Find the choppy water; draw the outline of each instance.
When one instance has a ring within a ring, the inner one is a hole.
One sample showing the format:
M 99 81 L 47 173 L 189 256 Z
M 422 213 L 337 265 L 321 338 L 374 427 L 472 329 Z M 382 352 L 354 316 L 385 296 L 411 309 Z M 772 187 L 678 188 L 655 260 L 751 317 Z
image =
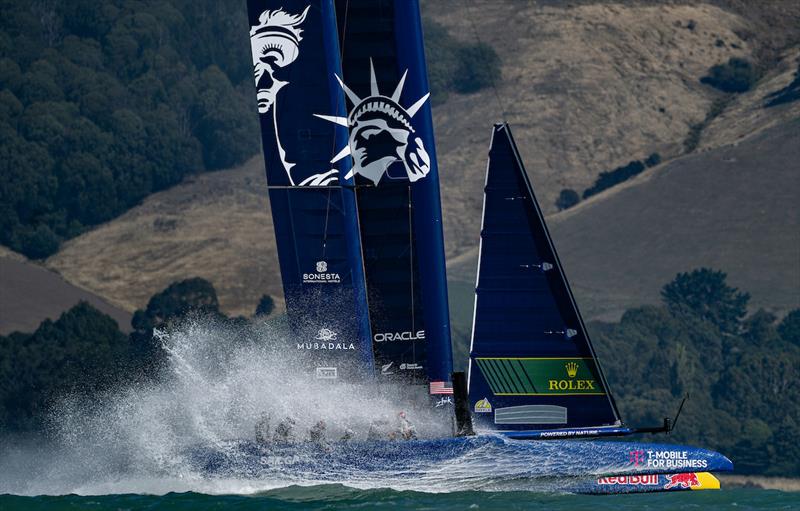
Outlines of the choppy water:
M 230 449 L 235 439 L 252 438 L 256 421 L 266 410 L 274 417 L 294 416 L 302 433 L 321 417 L 328 422 L 331 437 L 350 427 L 361 437 L 376 418 L 391 420 L 400 408 L 413 417 L 421 437 L 431 439 L 446 436 L 441 420 L 373 390 L 317 384 L 314 378 L 302 376 L 289 356 L 278 347 L 287 345 L 280 329 L 268 327 L 239 333 L 205 321 L 192 321 L 163 339 L 168 361 L 167 374 L 158 384 L 134 382 L 90 403 L 67 397 L 52 410 L 52 436 L 47 443 L 0 442 L 0 509 L 364 509 L 383 508 L 416 509 L 603 509 L 655 509 L 676 507 L 758 509 L 800 509 L 796 495 L 752 490 L 620 497 L 587 497 L 555 493 L 564 483 L 547 478 L 552 469 L 571 464 L 555 443 L 543 443 L 534 464 L 528 451 L 514 454 L 498 439 L 467 442 L 441 461 L 430 457 L 423 463 L 406 463 L 415 453 L 402 451 L 437 443 L 433 440 L 386 447 L 389 458 L 402 461 L 396 464 L 353 464 L 333 450 L 329 461 L 317 451 L 286 456 Z M 206 454 L 198 456 L 198 447 L 217 456 L 210 465 Z
M 306 486 L 294 486 L 252 495 L 232 495 L 216 496 L 193 493 L 173 493 L 162 496 L 128 495 L 37 497 L 0 496 L 0 511 L 25 510 L 35 511 L 68 510 L 216 510 L 363 510 L 376 509 L 443 510 L 566 510 L 671 510 L 680 509 L 699 510 L 795 510 L 800 508 L 800 494 L 751 489 L 737 489 L 714 492 L 685 492 L 666 494 L 623 495 L 602 497 L 523 492 L 481 492 L 427 493 L 381 489 L 359 490 L 339 485 Z

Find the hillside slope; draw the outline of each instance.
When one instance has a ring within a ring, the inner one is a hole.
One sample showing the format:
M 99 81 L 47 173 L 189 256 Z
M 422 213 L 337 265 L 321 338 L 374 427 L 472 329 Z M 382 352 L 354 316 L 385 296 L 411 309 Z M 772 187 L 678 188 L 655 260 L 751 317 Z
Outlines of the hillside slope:
M 151 296 L 175 281 L 197 276 L 210 280 L 217 290 L 221 308 L 228 314 L 252 315 L 261 295 L 265 293 L 278 297 L 282 296 L 274 239 L 261 158 L 254 158 L 240 168 L 221 172 L 201 175 L 169 190 L 151 195 L 139 206 L 118 218 L 66 243 L 58 253 L 46 261 L 46 265 L 62 274 L 69 280 L 94 291 L 128 312 L 144 307 Z
M 497 88 L 543 207 L 552 212 L 552 203 L 562 186 L 583 190 L 603 171 L 658 151 L 664 158 L 679 157 L 690 126 L 703 120 L 719 93 L 698 82 L 710 66 L 734 56 L 752 57 L 761 46 L 755 33 L 766 33 L 761 23 L 713 5 L 572 2 L 568 4 L 497 0 L 469 2 L 472 7 L 455 9 L 453 1 L 425 2 L 425 14 L 448 27 L 453 35 L 474 39 L 473 22 L 483 42 L 491 44 L 503 59 L 503 76 Z M 144 305 L 149 297 L 173 281 L 196 275 L 209 279 L 218 290 L 222 308 L 229 314 L 251 314 L 261 293 L 281 294 L 261 158 L 255 158 L 240 168 L 202 176 L 151 197 L 129 213 L 71 241 L 46 263 L 67 279 L 99 294 L 129 311 Z M 502 117 L 491 90 L 469 95 L 454 95 L 434 110 L 441 176 L 447 258 L 469 260 L 478 238 L 484 174 L 491 122 Z M 736 98 L 702 133 L 700 152 L 738 142 L 763 129 L 799 116 L 797 103 L 764 111 L 762 97 L 791 81 L 797 54 L 789 52 L 754 91 Z M 714 220 L 722 223 L 707 242 L 724 247 L 726 241 L 716 239 L 729 229 L 728 218 L 736 218 L 737 204 L 720 204 Z M 653 289 L 646 291 L 622 288 L 609 310 L 591 308 L 592 314 L 607 315 L 646 294 L 651 302 Z M 620 241 L 600 235 L 582 240 L 583 251 L 601 254 Z M 742 191 L 710 179 L 692 185 L 736 196 Z M 624 189 L 627 185 L 596 197 L 564 216 L 572 216 Z M 453 277 L 470 282 L 475 266 L 473 262 L 453 269 Z M 688 253 L 703 252 L 690 243 L 708 243 L 687 233 L 681 249 Z M 673 231 L 680 238 L 685 226 L 657 222 L 650 228 Z M 771 269 L 784 290 L 787 282 L 783 267 Z M 783 250 L 778 234 L 768 240 L 772 251 Z M 568 264 L 583 253 L 562 248 Z M 745 265 L 737 270 L 758 276 L 758 268 Z M 753 145 L 752 151 L 775 151 L 771 145 Z M 768 306 L 781 308 L 788 302 L 782 298 Z M 605 302 L 604 287 L 595 300 Z
M 548 218 L 548 223 L 565 270 L 586 319 L 617 319 L 625 309 L 643 304 L 659 302 L 659 289 L 678 273 L 703 266 L 727 271 L 731 284 L 752 294 L 751 307 L 765 307 L 779 314 L 800 306 L 800 209 L 796 200 L 800 195 L 800 115 L 793 120 L 764 130 L 742 142 L 682 158 L 652 170 L 630 183 L 601 195 L 574 208 Z M 449 277 L 463 281 L 473 281 L 478 252 L 474 251 L 450 263 Z M 454 316 L 463 317 L 468 311 L 454 312 Z
M 599 173 L 658 152 L 665 160 L 683 153 L 683 141 L 691 126 L 702 121 L 718 94 L 698 81 L 711 66 L 735 57 L 754 59 L 758 38 L 743 39 L 743 35 L 754 30 L 752 21 L 709 4 L 679 5 L 674 4 L 522 2 L 511 0 L 469 1 L 469 8 L 453 1 L 429 2 L 426 13 L 465 39 L 479 39 L 493 46 L 502 59 L 502 80 L 497 83 L 498 94 L 529 171 L 537 176 L 538 192 L 544 211 L 555 212 L 554 202 L 561 188 L 571 188 L 581 192 L 592 184 Z M 472 244 L 477 235 L 486 152 L 491 131 L 489 123 L 500 121 L 504 115 L 491 89 L 474 95 L 455 97 L 436 111 L 438 148 L 445 199 L 445 226 L 450 254 L 459 253 Z
M 33 332 L 44 319 L 56 320 L 65 311 L 81 301 L 86 301 L 96 308 L 112 317 L 118 324 L 121 330 L 127 332 L 131 329 L 130 325 L 131 315 L 127 312 L 110 304 L 98 296 L 77 287 L 65 281 L 61 276 L 38 265 L 27 261 L 21 256 L 0 247 L 0 335 L 6 335 L 14 331 Z

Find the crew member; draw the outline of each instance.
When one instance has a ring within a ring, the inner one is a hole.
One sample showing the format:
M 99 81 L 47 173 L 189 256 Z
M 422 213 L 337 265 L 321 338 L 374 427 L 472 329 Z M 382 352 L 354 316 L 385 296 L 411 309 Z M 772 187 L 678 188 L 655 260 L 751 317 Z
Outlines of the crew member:
M 263 413 L 255 425 L 255 439 L 257 443 L 264 445 L 269 444 L 270 442 L 269 434 L 270 430 L 269 424 L 270 420 L 270 416 L 266 413 Z
M 326 434 L 326 424 L 324 420 L 319 420 L 309 431 L 309 440 L 314 443 L 320 444 L 324 444 L 326 440 L 325 436 Z
M 278 443 L 295 443 L 294 427 L 296 423 L 293 418 L 287 416 L 276 426 L 273 438 L 273 442 Z
M 412 440 L 418 438 L 414 427 L 408 420 L 404 411 L 400 411 L 398 414 L 399 427 L 397 432 L 400 439 L 407 440 Z

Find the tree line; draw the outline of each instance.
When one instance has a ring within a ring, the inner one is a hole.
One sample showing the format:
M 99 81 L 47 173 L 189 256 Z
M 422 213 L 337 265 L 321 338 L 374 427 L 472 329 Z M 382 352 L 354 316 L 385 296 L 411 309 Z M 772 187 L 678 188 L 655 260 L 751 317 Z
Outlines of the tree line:
M 800 308 L 780 319 L 762 310 L 746 316 L 749 295 L 727 285 L 725 273 L 704 269 L 680 274 L 662 289 L 663 305 L 629 309 L 617 323 L 593 323 L 589 325 L 604 369 L 625 421 L 634 426 L 659 424 L 663 417 L 672 417 L 682 397 L 690 396 L 674 434 L 657 440 L 681 442 L 719 450 L 732 458 L 739 473 L 800 475 L 800 375 Z M 220 312 L 216 293 L 210 282 L 197 278 L 174 283 L 151 298 L 146 308 L 136 312 L 131 323 L 135 331 L 126 337 L 109 317 L 85 303 L 78 304 L 55 321 L 45 320 L 34 333 L 13 333 L 0 339 L 0 432 L 38 434 L 46 429 L 49 406 L 63 395 L 82 395 L 86 399 L 122 384 L 158 377 L 166 355 L 152 331 L 195 313 L 237 325 L 248 340 L 248 318 L 227 318 Z M 273 310 L 272 299 L 265 295 L 259 305 L 255 315 L 262 318 Z
M 24 2 L 0 0 L 0 176 L 0 243 L 37 260 L 55 253 L 60 242 L 121 214 L 152 193 L 177 184 L 188 174 L 236 166 L 258 152 L 259 144 L 245 2 L 230 3 L 213 0 L 85 0 Z M 431 82 L 434 98 L 441 102 L 450 90 L 468 93 L 489 85 L 493 73 L 499 74 L 499 58 L 489 46 L 458 43 L 439 24 L 427 23 Z
M 141 201 L 149 194 L 179 183 L 186 174 L 229 167 L 242 162 L 258 150 L 257 119 L 252 104 L 245 12 L 210 0 L 179 0 L 157 1 L 117 0 L 99 3 L 91 0 L 21 2 L 2 0 L 0 23 L 0 187 L 0 242 L 35 259 L 48 256 L 56 250 L 61 240 L 78 235 L 88 227 L 109 220 Z

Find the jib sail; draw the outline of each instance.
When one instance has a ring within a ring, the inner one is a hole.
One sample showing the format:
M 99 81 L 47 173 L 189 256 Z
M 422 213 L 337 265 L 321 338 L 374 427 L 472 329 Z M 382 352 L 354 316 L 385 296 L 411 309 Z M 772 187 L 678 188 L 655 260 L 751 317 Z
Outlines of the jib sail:
M 469 372 L 469 396 L 476 426 L 500 431 L 552 430 L 556 429 L 621 426 L 619 416 L 566 279 L 508 125 L 494 126 L 485 186 L 484 205 Z
M 448 384 L 452 365 L 438 177 L 418 2 L 414 0 L 336 0 L 343 70 L 340 86 L 347 99 L 347 117 L 327 119 L 349 128 L 348 146 L 340 146 L 354 163 L 348 174 L 355 180 L 371 327 L 377 373 L 381 381 L 398 381 L 432 385 L 432 393 L 453 392 Z
M 350 158 L 340 152 L 348 143 L 348 129 L 318 116 L 345 116 L 344 94 L 335 76 L 341 76 L 340 55 L 333 0 L 248 0 L 251 46 L 269 194 L 288 315 L 294 334 L 285 347 L 310 365 L 321 379 L 357 379 L 372 374 L 373 360 L 353 180 L 348 175 L 352 167 Z

